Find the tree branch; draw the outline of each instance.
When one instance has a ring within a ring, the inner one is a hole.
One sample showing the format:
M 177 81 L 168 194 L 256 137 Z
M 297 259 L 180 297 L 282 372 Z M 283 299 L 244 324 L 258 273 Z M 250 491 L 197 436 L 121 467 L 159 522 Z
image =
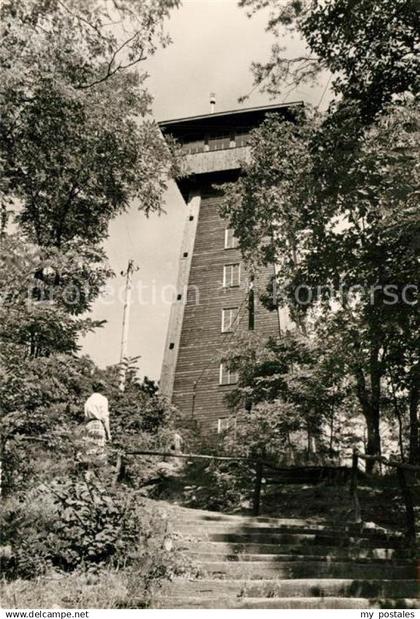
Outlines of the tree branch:
M 104 35 L 98 27 L 93 24 L 87 19 L 75 13 L 69 8 L 67 7 L 65 3 L 60 0 L 57 0 L 57 3 L 66 11 L 80 22 L 84 23 L 95 31 L 101 39 L 102 38 L 105 42 L 110 42 L 110 39 Z
M 146 60 L 147 56 L 144 56 L 144 49 L 142 46 L 140 52 L 140 56 L 136 58 L 132 61 L 124 65 L 119 64 L 113 69 L 113 65 L 118 54 L 138 36 L 140 31 L 136 31 L 136 32 L 117 48 L 113 53 L 109 62 L 106 74 L 101 78 L 99 78 L 88 84 L 76 86 L 76 89 L 87 89 L 99 84 L 105 81 L 113 76 L 118 72 L 126 69 L 137 64 L 142 61 Z

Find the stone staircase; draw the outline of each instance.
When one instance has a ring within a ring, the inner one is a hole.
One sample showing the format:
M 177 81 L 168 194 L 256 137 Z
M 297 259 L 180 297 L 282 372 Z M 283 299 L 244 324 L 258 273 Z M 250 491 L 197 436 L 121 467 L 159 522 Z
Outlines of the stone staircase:
M 222 515 L 218 513 L 178 507 L 170 509 L 169 520 L 179 548 L 198 566 L 200 576 L 193 579 L 179 577 L 164 586 L 154 598 L 151 607 L 160 608 L 345 608 L 418 608 L 419 584 L 416 580 L 416 563 L 404 547 L 403 538 L 399 535 L 374 526 L 340 525 L 306 520 Z

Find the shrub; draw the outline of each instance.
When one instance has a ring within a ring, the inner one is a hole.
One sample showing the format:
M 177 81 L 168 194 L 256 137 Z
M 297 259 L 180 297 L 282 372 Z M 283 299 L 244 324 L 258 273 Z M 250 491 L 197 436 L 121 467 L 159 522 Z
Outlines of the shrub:
M 184 473 L 182 488 L 178 489 L 181 496 L 177 497 L 187 505 L 195 508 L 228 512 L 235 511 L 248 507 L 252 496 L 253 484 L 255 473 L 251 464 L 239 462 L 210 461 L 193 461 L 187 467 Z M 170 488 L 157 489 L 157 495 L 170 496 L 173 489 L 172 483 Z
M 2 527 L 4 538 L 10 542 L 12 551 L 5 567 L 6 576 L 27 578 L 45 572 L 50 565 L 68 572 L 82 566 L 110 564 L 114 565 L 125 564 L 130 561 L 132 548 L 137 548 L 142 534 L 142 525 L 138 511 L 134 509 L 131 498 L 126 499 L 116 494 L 110 495 L 99 482 L 61 479 L 49 484 L 44 484 L 29 492 L 20 499 L 10 499 L 3 514 Z

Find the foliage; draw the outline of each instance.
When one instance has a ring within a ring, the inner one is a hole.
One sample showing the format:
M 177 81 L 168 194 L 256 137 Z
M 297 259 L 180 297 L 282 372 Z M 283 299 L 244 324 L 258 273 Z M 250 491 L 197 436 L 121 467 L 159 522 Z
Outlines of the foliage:
M 328 2 L 317 0 L 240 0 L 239 4 L 251 14 L 270 6 L 270 15 L 267 28 L 275 37 L 270 59 L 265 63 L 253 63 L 255 82 L 272 95 L 291 91 L 303 84 L 314 81 L 322 71 L 330 71 L 333 77 L 332 83 L 335 94 L 356 102 L 364 118 L 371 119 L 397 96 L 418 92 L 418 75 L 417 54 L 418 50 L 417 9 L 413 0 L 384 0 L 380 3 L 373 3 L 369 0 L 335 0 Z M 285 32 L 290 32 L 303 39 L 307 47 L 299 57 L 289 57 L 281 43 Z
M 0 90 L 0 182 L 1 217 L 0 282 L 2 286 L 0 315 L 2 326 L 0 334 L 6 356 L 35 357 L 77 352 L 79 336 L 101 324 L 85 317 L 108 277 L 112 275 L 101 246 L 111 218 L 125 210 L 130 202 L 136 199 L 146 214 L 160 209 L 167 176 L 177 168 L 174 154 L 162 139 L 157 125 L 149 118 L 151 98 L 144 85 L 146 74 L 139 73 L 138 66 L 161 45 L 170 43 L 162 28 L 171 10 L 179 5 L 177 0 L 123 1 L 118 2 L 74 0 L 8 0 L 1 5 L 0 62 L 3 78 Z M 18 234 L 6 235 L 11 212 L 18 227 Z
M 155 38 L 161 21 L 177 1 L 123 3 L 114 12 L 118 13 L 136 29 L 132 39 L 122 44 L 104 23 L 107 19 L 107 3 L 100 1 L 92 3 L 75 0 L 67 5 L 60 1 L 41 2 L 33 0 L 18 3 L 11 0 L 2 6 L 2 53 L 0 63 L 5 74 L 0 96 L 2 119 L 0 126 L 3 172 L 7 180 L 6 193 L 21 202 L 19 220 L 25 233 L 40 246 L 61 248 L 63 244 L 78 240 L 95 245 L 105 237 L 109 219 L 126 208 L 130 199 L 137 198 L 144 212 L 159 210 L 166 177 L 174 162 L 156 124 L 145 118 L 150 111 L 150 96 L 142 85 L 147 74 L 139 75 L 134 66 L 156 47 Z M 108 65 L 109 75 L 105 78 L 100 77 Z M 20 59 L 17 66 L 11 59 L 16 57 Z M 129 63 L 121 61 L 125 55 Z
M 145 87 L 146 74 L 138 71 L 140 64 L 161 45 L 169 42 L 162 29 L 163 21 L 178 4 L 177 0 L 117 2 L 74 0 L 7 0 L 1 7 L 0 62 L 3 78 L 0 90 L 0 158 L 1 244 L 0 257 L 2 293 L 0 314 L 2 325 L 1 336 L 7 353 L 34 357 L 77 352 L 79 336 L 101 325 L 85 316 L 111 274 L 101 244 L 107 234 L 109 221 L 136 200 L 145 213 L 160 211 L 167 178 L 177 167 L 174 153 L 161 138 L 157 124 L 150 119 L 151 98 Z M 12 213 L 19 231 L 7 236 L 7 225 Z
M 285 303 L 289 305 L 298 324 L 308 317 L 308 308 L 317 305 L 317 330 L 346 362 L 347 372 L 354 377 L 357 396 L 367 424 L 369 453 L 380 453 L 380 419 L 391 403 L 400 428 L 400 451 L 403 456 L 405 417 L 409 416 L 409 458 L 417 462 L 420 454 L 418 416 L 420 367 L 418 355 L 420 330 L 416 305 L 419 218 L 418 213 L 418 172 L 416 148 L 419 118 L 415 98 L 418 92 L 416 8 L 411 0 L 387 1 L 375 6 L 368 0 L 356 3 L 349 0 L 268 2 L 264 0 L 242 0 L 240 4 L 254 12 L 264 7 L 272 7 L 268 27 L 277 37 L 269 63 L 254 65 L 256 82 L 274 95 L 285 83 L 293 88 L 306 81 L 312 81 L 323 69 L 331 72 L 335 98 L 323 118 L 312 120 L 299 127 L 267 125 L 255 138 L 253 171 L 239 188 L 232 192 L 226 212 L 242 229 L 241 215 L 250 210 L 251 229 L 239 235 L 246 251 L 266 260 L 271 256 L 281 263 Z M 307 51 L 301 58 L 286 58 L 279 43 L 284 28 L 298 34 L 306 42 Z M 299 304 L 298 293 L 300 287 L 310 293 L 311 301 Z M 250 206 L 253 193 L 257 196 L 257 207 Z
M 7 0 L 2 7 L 5 35 L 9 36 L 7 51 L 20 50 L 15 60 L 18 70 L 13 77 L 11 61 L 6 67 L 10 72 L 7 77 L 18 82 L 24 79 L 36 81 L 42 75 L 70 84 L 77 89 L 86 89 L 112 78 L 137 65 L 154 53 L 159 45 L 166 46 L 171 41 L 163 28 L 163 23 L 169 16 L 171 10 L 180 5 L 176 0 L 125 0 L 109 3 L 98 0 L 88 2 L 81 0 L 49 0 L 42 2 L 35 0 L 26 0 L 18 3 L 13 0 Z
M 1 40 L 0 65 L 3 77 L 0 93 L 0 185 L 2 210 L 0 248 L 0 334 L 2 345 L 0 359 L 0 404 L 4 423 L 1 446 L 5 464 L 7 489 L 30 485 L 31 475 L 21 451 L 33 457 L 32 466 L 42 477 L 49 472 L 42 465 L 43 458 L 55 473 L 59 467 L 73 469 L 77 425 L 83 420 L 83 403 L 91 391 L 91 379 L 108 376 L 86 359 L 76 359 L 79 337 L 102 324 L 86 316 L 111 272 L 101 246 L 111 218 L 124 210 L 135 199 L 146 214 L 160 209 L 167 176 L 176 169 L 176 158 L 161 136 L 157 125 L 149 118 L 151 98 L 145 87 L 146 75 L 137 71 L 141 63 L 160 46 L 170 43 L 163 31 L 163 22 L 178 4 L 177 0 L 123 1 L 116 2 L 75 0 L 8 0 L 1 5 Z M 151 441 L 169 421 L 169 409 L 155 394 L 150 382 L 121 395 L 115 383 L 115 371 L 110 372 L 108 383 L 115 422 L 116 437 L 142 433 L 145 441 Z M 15 217 L 16 230 L 11 234 L 6 230 L 11 211 Z
M 176 416 L 176 410 L 169 405 L 166 400 L 157 393 L 158 388 L 155 382 L 146 377 L 139 379 L 137 365 L 133 363 L 129 367 L 126 377 L 125 390 L 121 391 L 119 387 L 119 377 L 120 365 L 111 366 L 98 373 L 98 377 L 109 400 L 110 408 L 114 413 L 114 435 L 117 440 L 128 440 L 142 432 L 152 435 L 156 435 L 160 429 L 173 426 Z
M 247 455 L 278 454 L 292 447 L 298 451 L 306 449 L 302 444 L 301 432 L 318 440 L 318 450 L 324 443 L 327 448 L 326 431 L 334 422 L 345 401 L 348 407 L 349 387 L 341 358 L 330 355 L 331 351 L 316 338 L 316 334 L 302 333 L 290 330 L 276 339 L 261 341 L 255 338 L 248 338 L 232 346 L 227 357 L 231 365 L 239 372 L 238 384 L 226 397 L 233 410 L 239 410 L 240 414 L 236 419 L 235 439 Z M 329 436 L 329 450 L 333 451 L 337 437 Z M 297 442 L 292 438 L 299 432 Z
M 64 574 L 52 571 L 34 580 L 16 579 L 12 581 L 3 580 L 0 584 L 0 594 L 4 608 L 69 608 L 73 609 L 100 608 L 141 608 L 147 606 L 147 600 L 144 589 L 144 580 L 137 573 L 133 573 L 130 568 L 117 570 L 110 568 L 104 568 L 95 573 L 76 571 Z
M 134 447 L 146 449 L 166 448 L 172 439 L 176 417 L 175 410 L 156 394 L 150 381 L 128 380 L 125 393 L 121 393 L 118 387 L 118 366 L 100 371 L 89 358 L 58 354 L 49 357 L 29 358 L 19 363 L 16 357 L 2 358 L 2 373 L 0 383 L 0 400 L 2 415 L 3 491 L 9 493 L 18 489 L 30 487 L 33 482 L 33 474 L 50 481 L 54 476 L 74 472 L 76 454 L 80 448 L 79 441 L 83 420 L 83 404 L 92 391 L 93 382 L 103 382 L 103 392 L 109 399 L 113 440 L 112 449 Z
M 155 496 L 163 499 L 175 501 L 196 509 L 203 509 L 230 513 L 249 506 L 253 485 L 253 478 L 252 465 L 240 462 L 206 461 L 193 460 L 187 464 L 180 477 L 175 480 L 170 480 L 168 484 L 163 480 L 155 490 Z M 218 447 L 217 455 L 224 454 L 224 447 L 221 442 Z M 232 456 L 232 451 L 227 454 Z
M 105 260 L 103 250 L 90 247 L 85 243 L 71 244 L 61 250 L 45 250 L 25 241 L 20 234 L 8 235 L 4 234 L 0 247 L 0 282 L 1 286 L 0 307 L 2 352 L 9 358 L 14 357 L 23 359 L 47 356 L 54 352 L 59 353 L 71 353 L 78 350 L 78 336 L 103 324 L 81 315 L 87 312 L 106 280 L 112 273 Z
M 43 487 L 35 488 L 26 495 L 23 503 L 15 505 L 16 511 L 6 512 L 4 519 L 6 538 L 10 541 L 14 555 L 9 568 L 9 576 L 31 577 L 47 569 L 49 565 L 67 571 L 71 571 L 82 565 L 90 563 L 96 564 L 129 561 L 130 549 L 136 544 L 141 533 L 141 526 L 133 507 L 124 503 L 119 497 L 113 497 L 96 481 L 87 482 L 59 479 Z
M 416 307 L 416 280 L 418 248 L 414 240 L 419 227 L 416 215 L 417 170 L 414 166 L 418 131 L 418 114 L 414 106 L 394 106 L 358 140 L 357 148 L 343 149 L 345 131 L 352 137 L 351 114 L 346 120 L 328 117 L 321 125 L 316 119 L 301 120 L 299 126 L 271 118 L 255 133 L 251 143 L 253 161 L 237 185 L 227 190 L 223 213 L 230 220 L 246 260 L 258 263 L 276 262 L 280 267 L 277 285 L 279 305 L 287 305 L 296 324 L 305 330 L 311 324 L 320 341 L 324 341 L 353 379 L 359 403 L 368 424 L 368 453 L 380 453 L 379 421 L 385 390 L 393 389 L 411 401 L 410 457 L 417 457 L 415 403 L 418 399 L 417 390 L 419 322 Z
M 36 486 L 29 492 L 7 501 L 2 514 L 2 530 L 9 546 L 2 546 L 4 575 L 8 579 L 22 578 L 31 579 L 53 572 L 77 572 L 80 579 L 85 571 L 91 574 L 89 584 L 95 583 L 104 574 L 124 570 L 128 578 L 135 574 L 138 582 L 137 593 L 146 603 L 148 592 L 164 580 L 191 568 L 180 554 L 166 550 L 168 536 L 166 519 L 140 499 L 127 491 L 122 494 L 108 491 L 97 481 L 84 481 L 61 478 L 50 483 Z M 126 600 L 128 607 L 132 601 Z

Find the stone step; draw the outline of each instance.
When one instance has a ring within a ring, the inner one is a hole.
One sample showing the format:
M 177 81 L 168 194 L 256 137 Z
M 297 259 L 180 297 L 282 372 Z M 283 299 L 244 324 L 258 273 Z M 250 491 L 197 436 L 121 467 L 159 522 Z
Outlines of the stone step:
M 376 539 L 395 540 L 399 544 L 404 541 L 403 532 L 392 529 L 388 529 L 372 523 L 355 523 L 347 522 L 343 524 L 318 518 L 309 519 L 287 518 L 277 518 L 262 516 L 257 517 L 241 515 L 232 515 L 186 508 L 182 508 L 172 515 L 171 520 L 174 530 L 189 532 L 193 529 L 200 533 L 202 525 L 206 525 L 207 530 L 213 530 L 213 526 L 217 525 L 214 530 L 218 532 L 223 529 L 235 529 L 235 525 L 240 525 L 240 529 L 246 528 L 271 530 L 272 531 L 300 533 L 298 532 L 310 533 L 323 532 L 336 535 L 338 532 L 347 534 L 352 537 L 372 537 Z
M 244 552 L 238 553 L 234 553 L 228 551 L 224 553 L 219 553 L 215 551 L 206 553 L 193 551 L 193 545 L 187 553 L 194 563 L 205 561 L 216 561 L 220 562 L 225 561 L 229 562 L 246 561 L 262 561 L 274 563 L 284 561 L 322 561 L 326 562 L 347 561 L 354 562 L 355 558 L 359 563 L 371 563 L 373 558 L 376 562 L 380 562 L 386 565 L 412 565 L 413 561 L 408 558 L 404 559 L 400 558 L 396 559 L 388 558 L 385 556 L 369 556 L 367 557 L 355 554 L 349 555 L 318 554 L 278 553 L 269 553 L 265 554 L 259 553 L 248 553 Z
M 169 593 L 175 596 L 211 598 L 219 596 L 236 598 L 245 596 L 254 598 L 279 597 L 363 597 L 376 598 L 405 597 L 414 598 L 419 594 L 419 584 L 414 580 L 364 580 L 342 579 L 324 579 L 320 578 L 306 579 L 280 580 L 218 580 L 206 579 L 188 580 L 177 578 L 162 589 L 164 597 Z
M 314 524 L 281 523 L 251 522 L 246 520 L 240 521 L 203 520 L 189 521 L 184 520 L 182 521 L 173 521 L 173 529 L 180 532 L 191 530 L 198 532 L 203 530 L 214 531 L 219 531 L 223 530 L 230 531 L 246 529 L 251 529 L 255 531 L 263 531 L 270 530 L 278 532 L 293 532 L 291 533 L 308 532 L 317 533 L 322 532 L 326 532 L 330 534 L 344 533 L 349 532 L 344 527 L 340 528 L 336 528 L 322 524 Z
M 179 540 L 177 545 L 179 548 L 195 555 L 221 554 L 230 556 L 235 555 L 249 554 L 274 555 L 281 553 L 292 555 L 303 556 L 301 555 L 320 557 L 324 556 L 347 559 L 359 559 L 398 560 L 400 559 L 405 560 L 410 558 L 410 550 L 403 549 L 359 547 L 355 545 L 344 548 L 340 548 L 335 546 L 317 545 L 303 545 L 297 546 L 284 544 L 252 543 L 228 543 L 221 541 L 198 541 L 190 542 L 186 540 Z
M 162 608 L 173 609 L 177 608 L 218 609 L 228 608 L 243 609 L 354 609 L 382 608 L 411 609 L 419 608 L 417 599 L 393 599 L 345 598 L 334 597 L 328 598 L 246 598 L 239 600 L 233 600 L 229 598 L 187 598 L 183 597 L 177 598 L 170 597 L 157 600 L 153 603 L 153 608 Z
M 237 514 L 227 514 L 196 509 L 178 507 L 171 514 L 171 522 L 189 526 L 194 524 L 211 523 L 245 524 L 247 526 L 275 526 L 295 528 L 295 527 L 306 528 L 314 530 L 320 530 L 324 529 L 328 530 L 339 531 L 345 530 L 351 532 L 368 534 L 371 531 L 400 536 L 401 532 L 391 529 L 387 529 L 373 523 L 364 523 L 358 524 L 350 522 L 346 522 L 342 523 L 318 517 L 304 519 L 298 518 L 279 518 L 264 516 L 253 516 Z
M 401 544 L 405 540 L 400 533 L 382 531 L 375 529 L 360 531 L 345 529 L 339 531 L 319 525 L 307 526 L 301 526 L 279 525 L 273 526 L 263 523 L 252 524 L 244 523 L 239 526 L 235 523 L 209 522 L 198 523 L 178 523 L 173 526 L 173 530 L 177 533 L 191 537 L 196 537 L 201 538 L 213 533 L 240 534 L 251 535 L 249 534 L 265 535 L 263 534 L 276 535 L 284 534 L 291 535 L 308 535 L 323 539 L 333 539 L 337 542 L 337 535 L 340 535 L 340 539 L 361 539 L 371 541 Z
M 383 578 L 390 579 L 415 579 L 415 565 L 402 566 L 375 563 L 337 562 L 329 563 L 321 561 L 291 561 L 287 562 L 241 561 L 234 562 L 200 561 L 196 563 L 202 572 L 215 578 L 239 579 L 302 578 L 334 578 L 379 579 Z
M 338 526 L 335 522 L 317 518 L 312 519 L 286 518 L 279 518 L 264 516 L 255 516 L 236 514 L 227 514 L 219 512 L 214 512 L 203 510 L 187 508 L 177 508 L 171 514 L 171 521 L 184 523 L 199 522 L 246 522 L 252 524 L 266 524 L 275 525 L 306 526 L 317 525 L 324 526 L 328 525 L 333 527 Z
M 273 518 L 242 516 L 232 516 L 219 514 L 211 515 L 199 515 L 191 517 L 190 513 L 183 515 L 177 515 L 170 520 L 175 524 L 186 525 L 190 526 L 212 524 L 244 526 L 265 527 L 309 528 L 315 530 L 329 529 L 330 530 L 341 530 L 358 528 L 360 531 L 360 525 L 349 523 L 345 525 L 327 521 L 314 521 L 301 519 L 283 518 Z
M 379 547 L 400 548 L 402 542 L 397 539 L 385 539 L 379 535 L 378 539 L 372 537 L 368 538 L 358 537 L 330 535 L 322 533 L 296 533 L 276 532 L 270 529 L 265 530 L 248 528 L 244 528 L 240 530 L 231 530 L 209 531 L 203 528 L 201 531 L 191 529 L 181 533 L 187 540 L 208 541 L 233 543 L 280 544 L 284 544 L 297 546 L 318 545 L 342 547 L 354 546 L 363 548 L 370 547 L 370 548 Z
M 401 534 L 367 523 L 361 525 L 334 522 L 321 518 L 295 519 L 228 515 L 167 505 L 166 513 L 169 529 L 176 533 L 176 547 L 184 552 L 200 570 L 201 578 L 190 580 L 180 577 L 163 585 L 152 605 L 156 608 L 271 608 L 275 609 L 344 608 L 416 608 L 418 593 L 415 564 Z

